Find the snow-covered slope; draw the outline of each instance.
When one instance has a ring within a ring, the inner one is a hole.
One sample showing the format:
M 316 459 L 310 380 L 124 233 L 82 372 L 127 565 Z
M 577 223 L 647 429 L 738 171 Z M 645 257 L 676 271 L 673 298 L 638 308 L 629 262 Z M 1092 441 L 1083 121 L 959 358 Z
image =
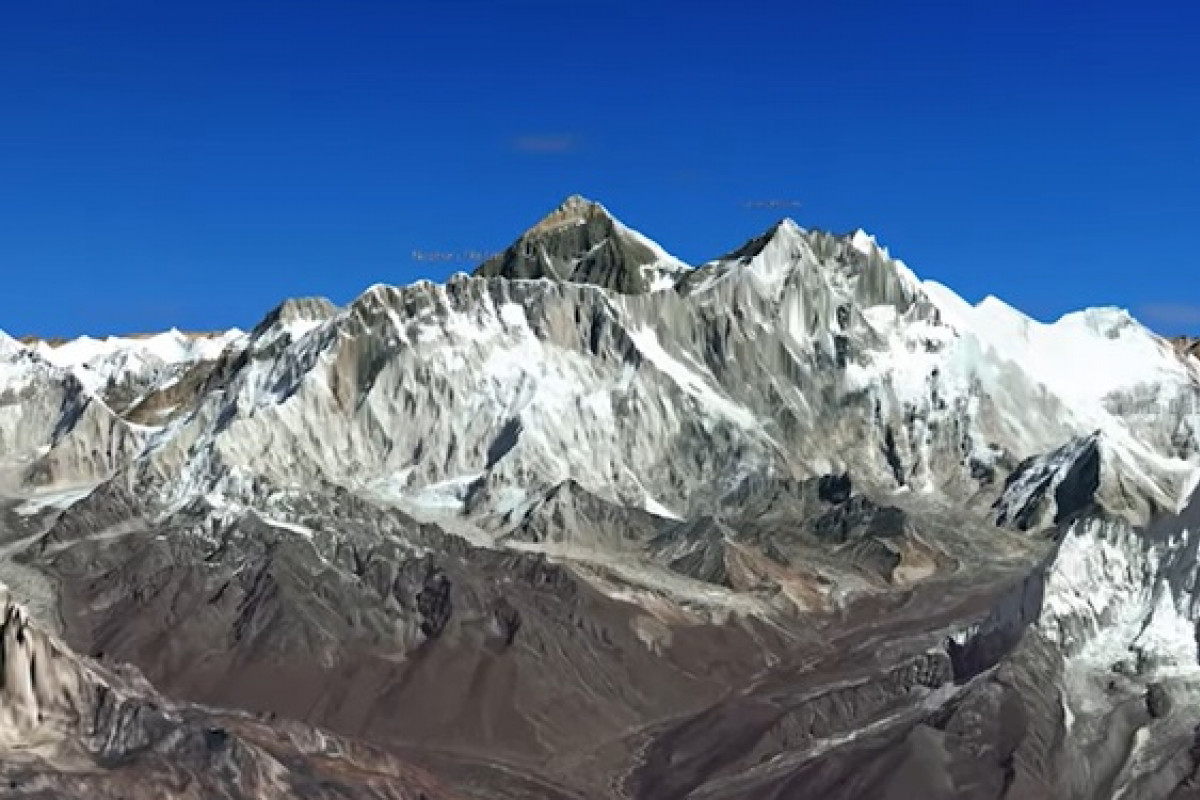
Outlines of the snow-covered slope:
M 235 330 L 216 335 L 187 335 L 174 331 L 152 336 L 96 340 L 88 337 L 56 343 L 35 341 L 25 345 L 0 332 L 0 494 L 18 484 L 42 488 L 96 484 L 131 463 L 149 440 L 148 418 L 130 413 L 150 394 L 166 391 L 197 365 L 213 363 L 224 354 L 235 353 L 245 346 L 246 336 Z
M 381 652 L 381 704 L 441 695 L 467 718 L 466 697 L 490 709 L 471 735 L 492 736 L 499 719 L 554 730 L 525 739 L 540 764 L 546 742 L 564 734 L 562 708 L 604 715 L 608 736 L 692 710 L 687 701 L 626 695 L 647 674 L 666 692 L 736 654 L 738 688 L 791 653 L 833 661 L 802 680 L 854 671 L 823 640 L 851 634 L 864 602 L 865 641 L 888 641 L 870 658 L 916 657 L 919 667 L 888 665 L 881 689 L 828 688 L 838 699 L 759 745 L 749 777 L 787 766 L 773 757 L 832 719 L 844 727 L 812 745 L 823 753 L 853 746 L 854 730 L 882 731 L 900 718 L 875 701 L 893 691 L 926 712 L 956 696 L 948 668 L 968 693 L 1012 651 L 1008 675 L 1050 664 L 1073 683 L 1061 687 L 1069 713 L 1096 720 L 1085 684 L 1110 667 L 1086 653 L 1132 648 L 1178 667 L 1197 608 L 1191 593 L 1194 532 L 1156 528 L 1165 513 L 1185 510 L 1200 480 L 1200 364 L 1116 309 L 1090 309 L 1044 325 L 992 298 L 975 305 L 916 275 L 862 230 L 835 236 L 784 220 L 730 253 L 692 270 L 591 202 L 572 197 L 475 274 L 401 287 L 375 285 L 342 308 L 319 298 L 283 302 L 248 333 L 24 345 L 0 334 L 0 495 L 13 495 L 29 561 L 44 560 L 71 592 L 76 628 L 219 695 L 229 677 L 197 654 L 233 649 L 232 665 L 254 657 L 258 634 L 290 652 L 321 653 L 317 665 L 288 665 L 304 687 L 350 678 L 329 676 L 342 653 Z M 445 649 L 482 639 L 484 668 L 464 684 L 446 661 L 421 685 L 422 663 L 445 630 Z M 547 659 L 576 676 L 602 704 L 540 693 L 519 676 L 547 674 Z M 393 723 L 339 717 L 328 698 L 306 697 L 304 706 L 358 731 Z M 159 656 L 165 632 L 184 623 L 198 640 Z M 520 692 L 537 697 L 533 709 L 488 706 Z M 1017 648 L 1026 627 L 1051 655 Z M 811 622 L 840 613 L 814 644 Z M 427 733 L 421 714 L 405 730 Z M 369 693 L 345 707 L 371 706 Z
M 1200 379 L 1200 363 L 1182 356 L 1168 343 L 1137 322 L 1127 311 L 1115 308 L 1095 308 L 1069 314 L 1049 325 L 1037 322 L 992 296 L 971 307 L 943 286 L 927 282 L 924 289 L 938 300 L 947 318 L 1001 356 L 1019 364 L 1032 377 L 1072 404 L 1081 413 L 1094 414 L 1098 422 L 1106 421 L 1106 413 L 1122 419 L 1160 415 L 1177 415 L 1179 411 L 1196 411 L 1185 407 L 1191 387 Z
M 84 385 L 74 371 L 56 366 L 34 350 L 0 334 L 0 496 L 36 487 L 93 484 L 107 478 L 118 468 L 132 462 L 145 445 L 145 437 L 116 414 Z
M 1179 355 L 1169 343 L 1135 321 L 1126 311 L 1112 308 L 1092 309 L 1067 315 L 1051 325 L 1037 322 L 992 296 L 972 307 L 939 283 L 926 282 L 923 288 L 962 338 L 973 340 L 990 360 L 1013 363 L 1029 381 L 1063 401 L 1077 434 L 1099 431 L 1110 468 L 1105 473 L 1106 486 L 1117 475 L 1130 484 L 1141 484 L 1142 489 L 1113 488 L 1110 500 L 1132 491 L 1153 499 L 1159 508 L 1175 508 L 1184 497 L 1200 445 L 1200 407 L 1197 403 L 1200 363 Z M 1147 491 L 1152 483 L 1161 491 Z
M 189 364 L 215 360 L 228 348 L 242 346 L 245 341 L 245 333 L 235 329 L 219 334 L 187 334 L 174 329 L 160 334 L 135 337 L 111 337 L 101 340 L 85 336 L 59 343 L 40 341 L 33 344 L 33 349 L 48 362 L 74 373 L 84 386 L 93 393 L 101 393 L 108 385 L 134 379 L 145 381 L 151 376 L 163 376 Z
M 643 263 L 624 252 L 603 273 L 609 277 L 664 260 L 666 252 L 614 221 L 602 207 L 574 197 L 528 232 L 509 254 L 479 272 L 508 278 L 457 276 L 444 286 L 423 282 L 401 289 L 376 286 L 342 310 L 317 301 L 280 307 L 247 339 L 237 334 L 192 341 L 174 332 L 149 339 L 34 347 L 34 354 L 72 373 L 89 389 L 138 363 L 187 364 L 233 350 L 219 377 L 198 382 L 189 412 L 164 423 L 136 460 L 139 473 L 170 504 L 256 474 L 285 487 L 318 480 L 393 499 L 416 512 L 427 505 L 501 518 L 569 478 L 608 500 L 698 514 L 751 475 L 805 478 L 848 469 L 879 490 L 910 489 L 955 497 L 993 491 L 1018 462 L 1099 430 L 1103 469 L 1099 494 L 1113 509 L 1137 516 L 1175 504 L 1197 457 L 1197 368 L 1122 312 L 1093 309 L 1044 326 L 991 299 L 972 307 L 944 287 L 921 281 L 862 230 L 843 237 L 806 230 L 787 219 L 732 253 L 686 275 L 676 291 L 626 295 L 589 272 L 561 282 L 537 280 L 614 241 L 634 241 L 653 257 Z M 550 273 L 524 269 L 549 241 L 555 246 Z M 563 236 L 599 225 L 597 236 Z
M 195 396 L 166 404 L 177 412 L 137 417 L 159 426 L 132 463 L 154 494 L 173 504 L 256 475 L 284 486 L 317 480 L 392 499 L 417 511 L 427 505 L 501 518 L 569 478 L 610 501 L 698 514 L 752 475 L 803 478 L 849 469 L 867 485 L 960 497 L 992 492 L 1018 462 L 1099 430 L 1103 464 L 1099 495 L 1111 508 L 1143 518 L 1152 508 L 1173 507 L 1197 460 L 1199 369 L 1121 311 L 1093 309 L 1044 326 L 991 298 L 973 307 L 938 284 L 924 283 L 861 230 L 840 237 L 782 222 L 730 254 L 685 274 L 676 291 L 627 294 L 632 268 L 684 273 L 683 265 L 588 201 L 572 197 L 475 276 L 402 288 L 373 287 L 343 310 L 317 300 L 281 306 L 248 337 L 236 332 L 199 339 L 172 332 L 144 339 L 80 340 L 55 347 L 5 344 L 9 392 L 32 371 L 63 383 L 78 379 L 85 398 L 131 374 L 144 380 L 127 402 L 133 408 L 194 365 L 228 353 L 217 376 L 200 373 L 184 386 Z M 574 272 L 597 249 L 615 248 L 604 269 Z

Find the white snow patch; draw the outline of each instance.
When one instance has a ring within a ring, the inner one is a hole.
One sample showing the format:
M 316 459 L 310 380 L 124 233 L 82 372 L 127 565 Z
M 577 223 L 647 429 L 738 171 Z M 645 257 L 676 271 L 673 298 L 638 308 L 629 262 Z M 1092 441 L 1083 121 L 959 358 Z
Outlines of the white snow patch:
M 956 304 L 943 293 L 938 293 L 938 302 L 949 314 L 968 326 L 971 333 L 1000 356 L 1016 362 L 1035 379 L 1074 405 L 1102 411 L 1101 401 L 1111 394 L 1141 386 L 1188 381 L 1185 369 L 1164 344 L 1123 310 L 1112 308 L 1099 308 L 1068 314 L 1049 326 L 1034 320 L 995 297 L 986 298 L 973 308 Z
M 109 337 L 102 340 L 84 336 L 55 346 L 43 341 L 33 345 L 32 350 L 45 360 L 55 366 L 72 372 L 90 392 L 98 392 L 112 380 L 120 381 L 130 374 L 144 374 L 192 363 L 215 360 L 229 347 L 243 345 L 247 335 L 237 329 L 214 335 L 190 336 L 172 328 L 166 332 L 146 337 Z
M 15 509 L 16 513 L 25 516 L 32 516 L 48 509 L 63 511 L 89 496 L 96 489 L 94 485 L 87 486 L 53 490 L 41 492 L 29 498 Z
M 1149 621 L 1139 634 L 1133 644 L 1133 649 L 1152 657 L 1160 664 L 1159 673 L 1200 673 L 1200 665 L 1195 664 L 1196 644 L 1196 625 L 1180 613 L 1170 591 L 1165 587 L 1160 587 Z
M 315 533 L 312 529 L 305 526 L 275 518 L 265 516 L 261 514 L 257 514 L 258 518 L 264 523 L 272 527 L 293 532 L 306 539 L 311 540 L 315 537 Z
M 660 344 L 656 333 L 652 328 L 643 327 L 629 332 L 630 337 L 643 356 L 661 372 L 673 380 L 681 389 L 699 402 L 701 406 L 713 411 L 746 428 L 758 426 L 757 418 L 749 410 L 719 394 L 707 381 L 669 354 Z
M 282 330 L 294 341 L 301 339 L 309 333 L 325 324 L 326 320 L 310 319 L 297 319 L 286 322 L 282 326 Z
M 471 485 L 483 477 L 483 473 L 461 476 L 429 485 L 406 493 L 399 498 L 403 504 L 427 511 L 462 511 L 466 497 Z
M 684 518 L 659 502 L 648 493 L 646 493 L 644 501 L 644 507 L 646 511 L 660 517 L 677 520 L 681 520 Z
M 524 309 L 521 305 L 514 303 L 505 303 L 498 308 L 498 315 L 505 325 L 517 327 L 524 327 L 528 325 L 526 314 Z
M 683 272 L 673 272 L 659 268 L 658 265 L 652 265 L 643 269 L 648 275 L 649 292 L 653 293 L 672 289 L 678 282 L 682 276 Z
M 865 255 L 869 255 L 875 252 L 878 248 L 875 238 L 862 229 L 857 229 L 852 235 L 850 239 L 850 245 L 859 252 Z

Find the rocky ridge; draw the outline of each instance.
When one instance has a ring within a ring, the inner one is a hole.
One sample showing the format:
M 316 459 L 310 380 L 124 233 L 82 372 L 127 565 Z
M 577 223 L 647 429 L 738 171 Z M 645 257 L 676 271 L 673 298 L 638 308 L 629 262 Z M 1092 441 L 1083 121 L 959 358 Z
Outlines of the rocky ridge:
M 1179 337 L 1172 340 L 1179 351 L 1194 357 L 1200 358 L 1200 339 L 1193 337 Z
M 481 264 L 474 273 L 479 277 L 502 277 L 510 279 L 546 279 L 588 284 L 625 294 L 639 294 L 671 288 L 690 269 L 686 264 L 667 253 L 654 242 L 621 224 L 599 204 L 575 194 L 535 225 L 506 250 Z
M 136 664 L 157 687 L 182 700 L 280 715 L 373 743 L 425 765 L 470 798 L 873 796 L 922 791 L 933 797 L 1184 796 L 1192 778 L 1187 700 L 1195 690 L 1194 495 L 1200 473 L 1200 365 L 1117 309 L 1092 309 L 1043 325 L 992 297 L 971 306 L 945 287 L 920 279 L 863 231 L 838 236 L 783 221 L 731 253 L 690 270 L 595 204 L 573 197 L 495 259 L 446 283 L 372 287 L 342 309 L 321 300 L 289 301 L 215 352 L 152 364 L 118 355 L 118 381 L 0 335 L 0 576 L 32 593 L 75 649 Z

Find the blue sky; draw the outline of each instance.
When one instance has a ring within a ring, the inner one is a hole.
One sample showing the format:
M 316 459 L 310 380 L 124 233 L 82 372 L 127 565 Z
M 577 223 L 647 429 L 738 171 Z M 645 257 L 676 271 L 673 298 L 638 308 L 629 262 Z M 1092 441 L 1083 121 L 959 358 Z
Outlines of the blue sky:
M 700 261 L 732 249 L 787 214 L 806 227 L 869 230 L 921 275 L 947 283 L 972 301 L 992 292 L 1043 320 L 1088 304 L 1124 305 L 1164 332 L 1200 331 L 1200 270 L 1194 245 L 1200 216 L 1200 13 L 1195 3 L 895 2 L 682 4 L 612 0 L 589 3 L 534 0 L 141 2 L 42 0 L 5 6 L 0 36 L 0 326 L 12 334 L 69 335 L 250 326 L 285 296 L 319 294 L 343 303 L 374 282 L 402 284 L 474 265 L 414 259 L 413 252 L 497 251 L 570 193 L 589 195 L 687 261 Z

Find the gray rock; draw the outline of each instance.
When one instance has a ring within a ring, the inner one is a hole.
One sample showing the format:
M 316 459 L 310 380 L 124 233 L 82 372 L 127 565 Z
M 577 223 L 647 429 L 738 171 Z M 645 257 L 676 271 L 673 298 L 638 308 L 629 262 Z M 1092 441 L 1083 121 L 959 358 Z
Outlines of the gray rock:
M 1168 716 L 1171 712 L 1173 703 L 1170 693 L 1163 684 L 1155 682 L 1149 685 L 1146 692 L 1145 699 L 1147 711 L 1153 718 L 1157 719 Z

